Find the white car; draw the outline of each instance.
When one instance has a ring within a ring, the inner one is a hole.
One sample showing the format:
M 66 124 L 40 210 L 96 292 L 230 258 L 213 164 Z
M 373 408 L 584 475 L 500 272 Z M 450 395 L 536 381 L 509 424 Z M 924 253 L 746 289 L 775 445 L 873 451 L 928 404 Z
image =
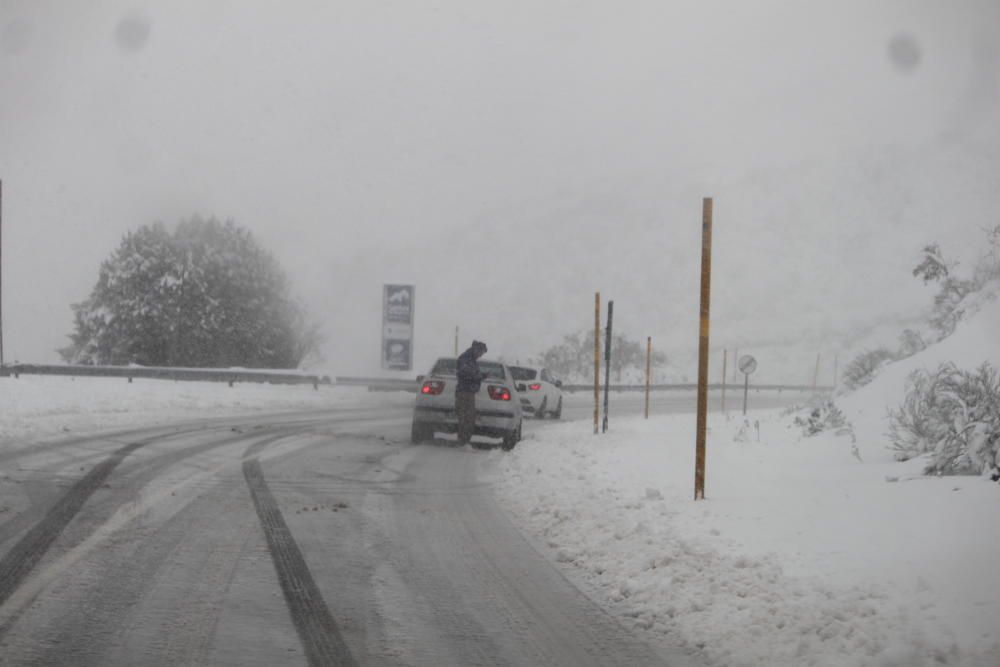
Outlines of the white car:
M 517 384 L 516 388 L 520 394 L 522 406 L 525 413 L 541 419 L 548 415 L 555 419 L 561 418 L 562 410 L 562 381 L 549 369 L 539 367 L 519 366 L 512 366 L 510 369 Z
M 522 404 L 510 369 L 502 363 L 479 359 L 478 364 L 485 377 L 476 398 L 476 414 L 474 435 L 502 438 L 502 449 L 510 451 L 522 437 Z M 455 410 L 455 396 L 457 359 L 453 357 L 444 357 L 437 360 L 428 375 L 418 377 L 419 389 L 415 400 L 411 434 L 412 442 L 417 443 L 432 439 L 435 432 L 457 432 L 457 418 Z M 483 447 L 482 443 L 472 442 L 475 447 Z

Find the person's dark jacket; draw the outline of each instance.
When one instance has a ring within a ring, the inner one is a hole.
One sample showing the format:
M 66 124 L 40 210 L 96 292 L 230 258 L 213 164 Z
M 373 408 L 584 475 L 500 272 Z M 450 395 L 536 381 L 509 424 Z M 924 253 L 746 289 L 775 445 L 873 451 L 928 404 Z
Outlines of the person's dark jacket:
M 474 349 L 470 347 L 458 357 L 456 371 L 457 381 L 456 392 L 466 393 L 467 392 L 474 393 L 479 391 L 484 375 L 479 367 Z

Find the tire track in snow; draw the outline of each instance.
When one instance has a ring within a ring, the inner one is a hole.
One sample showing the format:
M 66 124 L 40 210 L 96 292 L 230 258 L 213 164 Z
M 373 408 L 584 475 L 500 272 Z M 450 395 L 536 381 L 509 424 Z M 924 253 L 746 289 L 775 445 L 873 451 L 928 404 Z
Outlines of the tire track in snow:
M 0 605 L 3 605 L 31 572 L 65 528 L 95 491 L 103 485 L 105 481 L 124 459 L 150 441 L 139 441 L 120 448 L 85 475 L 46 513 L 45 517 L 22 537 L 18 542 L 0 561 Z
M 310 667 L 354 667 L 358 664 L 350 652 L 294 538 L 265 479 L 258 458 L 254 456 L 243 461 L 243 472 L 251 494 L 294 625 L 302 642 Z M 256 453 L 260 447 L 254 447 L 248 453 Z
M 212 433 L 222 430 L 222 426 L 210 429 L 197 428 L 159 433 L 155 436 L 124 445 L 98 463 L 47 510 L 45 514 L 0 560 L 0 606 L 4 605 L 25 581 L 69 524 L 78 514 L 97 489 L 103 487 L 111 475 L 134 452 L 153 443 L 172 439 L 193 433 Z M 193 455 L 239 441 L 247 437 L 241 430 L 234 435 L 177 451 L 165 452 L 151 462 L 138 465 L 151 469 L 153 477 L 161 469 Z M 0 627 L 0 637 L 6 632 L 7 627 Z M 94 440 L 106 441 L 105 437 L 99 437 Z M 233 429 L 226 427 L 226 432 Z

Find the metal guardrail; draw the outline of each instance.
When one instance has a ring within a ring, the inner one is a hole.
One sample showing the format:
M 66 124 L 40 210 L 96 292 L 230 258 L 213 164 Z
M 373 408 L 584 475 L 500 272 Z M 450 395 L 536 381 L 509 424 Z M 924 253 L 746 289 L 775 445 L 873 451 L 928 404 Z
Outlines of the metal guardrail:
M 52 365 L 38 364 L 15 364 L 4 366 L 0 371 L 0 375 L 17 377 L 22 374 L 85 377 L 112 377 L 125 378 L 130 381 L 134 378 L 145 378 L 184 381 L 201 381 L 228 382 L 231 386 L 237 382 L 245 382 L 279 384 L 310 384 L 317 388 L 321 384 L 330 384 L 330 378 L 316 375 L 284 372 L 275 372 L 257 369 L 189 368 L 133 366 Z
M 750 384 L 750 390 L 782 391 L 809 391 L 826 392 L 831 391 L 835 388 L 830 386 L 794 385 L 790 384 Z M 671 384 L 650 384 L 650 391 L 694 391 L 698 389 L 697 383 L 673 383 Z M 645 392 L 645 385 L 610 384 L 609 391 L 630 392 Z M 593 391 L 594 384 L 565 384 L 562 388 L 565 392 Z M 727 390 L 742 391 L 744 385 L 735 383 L 731 384 L 709 383 L 708 390 L 721 390 L 724 385 Z
M 353 386 L 365 386 L 371 391 L 406 391 L 416 393 L 418 389 L 418 383 L 416 379 L 394 378 L 373 378 L 339 376 L 335 378 L 336 385 Z
M 392 378 L 336 377 L 335 381 L 337 385 L 358 386 L 366 386 L 371 391 L 404 391 L 417 392 L 419 385 L 416 379 Z M 752 390 L 780 391 L 811 391 L 826 392 L 834 390 L 832 386 L 821 386 L 782 384 L 749 385 Z M 697 391 L 697 383 L 674 383 L 672 384 L 656 384 L 650 386 L 651 391 Z M 645 390 L 645 385 L 611 384 L 609 390 L 615 392 L 641 392 Z M 564 384 L 562 388 L 564 392 L 593 392 L 593 384 Z M 742 384 L 725 384 L 726 388 L 734 391 L 742 390 Z M 709 384 L 709 390 L 721 390 L 723 386 L 721 383 Z

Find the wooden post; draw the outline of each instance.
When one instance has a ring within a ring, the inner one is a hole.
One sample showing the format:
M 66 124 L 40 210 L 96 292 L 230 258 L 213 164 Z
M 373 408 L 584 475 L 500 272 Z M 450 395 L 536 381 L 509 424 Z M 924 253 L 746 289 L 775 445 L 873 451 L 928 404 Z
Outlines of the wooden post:
M 645 419 L 648 419 L 649 415 L 650 386 L 651 374 L 651 337 L 647 337 L 647 348 L 646 371 L 645 402 Z
M 709 349 L 710 311 L 711 254 L 712 212 L 713 203 L 712 198 L 703 198 L 701 277 L 699 346 L 698 369 L 699 373 L 697 397 L 697 416 L 695 478 L 695 500 L 704 499 L 706 455 L 707 397 Z
M 833 386 L 834 390 L 836 390 L 837 385 L 839 378 L 838 379 L 839 365 L 839 355 L 835 355 L 834 363 Z
M 600 378 L 599 374 L 600 368 L 600 292 L 595 292 L 595 318 L 594 341 L 594 397 L 593 430 L 594 434 L 598 434 L 600 393 Z
M 3 341 L 3 328 L 2 305 L 2 269 L 3 265 L 2 258 L 2 180 L 0 180 L 0 369 L 2 369 L 4 364 Z
M 722 372 L 721 404 L 721 409 L 724 415 L 726 413 L 726 386 L 727 364 L 727 354 L 728 350 L 724 349 Z
M 459 351 L 459 328 L 456 324 L 455 330 L 454 345 L 454 353 L 457 358 Z
M 738 378 L 739 373 L 738 368 L 739 352 L 738 347 L 734 349 L 734 372 L 733 377 L 734 383 Z

